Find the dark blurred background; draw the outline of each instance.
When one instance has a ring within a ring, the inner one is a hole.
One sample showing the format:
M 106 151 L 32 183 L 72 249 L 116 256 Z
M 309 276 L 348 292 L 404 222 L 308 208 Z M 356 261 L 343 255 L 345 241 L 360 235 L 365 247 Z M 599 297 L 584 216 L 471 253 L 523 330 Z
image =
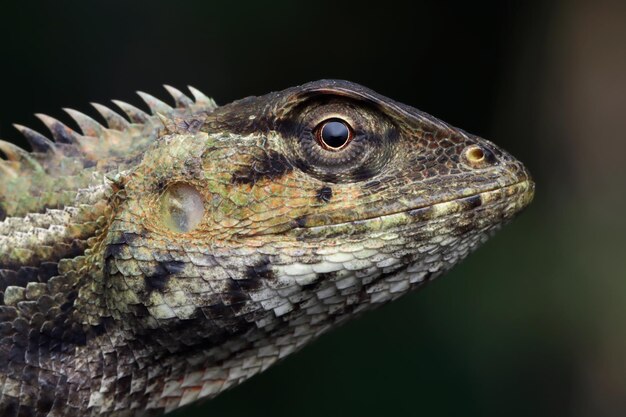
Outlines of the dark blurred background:
M 3 2 L 0 8 L 0 138 L 25 145 L 10 125 L 15 122 L 44 130 L 32 114 L 41 111 L 69 122 L 60 107 L 71 107 L 95 115 L 88 103 L 120 99 L 142 106 L 132 91 L 143 90 L 165 98 L 163 82 L 183 89 L 189 83 L 223 103 L 249 95 L 256 95 L 321 78 L 347 78 L 432 114 L 452 124 L 495 141 L 526 163 L 538 182 L 535 202 L 525 213 L 451 273 L 422 290 L 334 331 L 265 373 L 203 405 L 184 409 L 175 416 L 378 416 L 382 415 L 473 416 L 626 416 L 626 114 L 626 3 L 622 1 L 581 1 L 467 2 L 415 1 L 409 4 L 344 5 L 337 2 L 232 2 L 110 1 L 102 2 L 73 1 Z

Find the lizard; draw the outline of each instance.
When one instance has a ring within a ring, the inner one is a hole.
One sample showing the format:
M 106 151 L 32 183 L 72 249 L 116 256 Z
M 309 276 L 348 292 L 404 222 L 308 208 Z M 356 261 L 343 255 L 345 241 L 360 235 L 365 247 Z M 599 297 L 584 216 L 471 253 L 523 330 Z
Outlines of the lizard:
M 0 416 L 64 417 L 73 415 L 107 417 L 157 416 L 202 399 L 209 399 L 255 375 L 341 323 L 425 285 L 455 265 L 531 202 L 535 185 L 524 165 L 494 143 L 458 129 L 425 113 L 347 81 L 323 80 L 260 96 L 244 98 L 222 106 L 190 86 L 191 96 L 166 85 L 176 104 L 171 105 L 140 91 L 149 111 L 116 100 L 122 112 L 94 103 L 104 122 L 67 108 L 78 130 L 46 115 L 37 115 L 51 132 L 52 139 L 22 125 L 15 125 L 31 145 L 30 151 L 0 140 L 0 290 Z

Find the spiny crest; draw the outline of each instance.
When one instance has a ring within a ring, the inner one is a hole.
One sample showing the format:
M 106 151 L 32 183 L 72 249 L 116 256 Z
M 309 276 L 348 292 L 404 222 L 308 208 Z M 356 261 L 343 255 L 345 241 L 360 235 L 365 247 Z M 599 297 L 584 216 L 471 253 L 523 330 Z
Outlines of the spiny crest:
M 65 205 L 52 194 L 69 194 L 87 186 L 94 171 L 103 173 L 110 169 L 123 169 L 125 161 L 142 150 L 158 136 L 160 130 L 169 128 L 163 121 L 188 118 L 195 114 L 211 112 L 218 106 L 214 101 L 195 88 L 189 87 L 192 99 L 176 88 L 165 85 L 166 89 L 175 101 L 174 107 L 144 92 L 137 92 L 151 110 L 147 112 L 125 102 L 113 100 L 127 118 L 108 107 L 97 103 L 91 103 L 106 123 L 102 124 L 93 118 L 73 109 L 64 109 L 79 127 L 78 131 L 69 127 L 59 120 L 43 114 L 36 115 L 50 131 L 51 139 L 32 129 L 18 124 L 14 125 L 30 144 L 31 152 L 24 150 L 8 142 L 0 140 L 0 151 L 4 156 L 0 161 L 0 221 L 9 216 L 22 216 L 30 212 L 40 212 L 46 208 L 56 208 Z

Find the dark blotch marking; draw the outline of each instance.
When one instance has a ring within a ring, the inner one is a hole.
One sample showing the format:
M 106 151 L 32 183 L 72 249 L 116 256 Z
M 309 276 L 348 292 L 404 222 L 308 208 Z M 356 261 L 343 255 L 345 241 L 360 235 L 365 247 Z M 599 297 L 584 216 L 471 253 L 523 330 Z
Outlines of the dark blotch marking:
M 133 244 L 138 238 L 145 237 L 145 236 L 146 235 L 129 232 L 123 232 L 122 236 L 125 242 L 132 246 Z
M 196 353 L 201 349 L 209 349 L 213 347 L 222 345 L 227 341 L 232 340 L 256 328 L 255 322 L 244 315 L 237 315 L 237 307 L 216 300 L 215 303 L 201 308 L 202 313 L 185 321 L 183 326 L 177 318 L 168 322 L 161 322 L 160 328 L 150 329 L 142 329 L 141 333 L 136 333 L 136 338 L 132 343 L 138 346 L 152 346 L 165 352 L 168 358 L 173 355 L 173 359 L 185 364 L 191 353 Z
M 39 394 L 39 397 L 36 406 L 38 412 L 42 415 L 47 415 L 52 408 L 54 401 L 54 390 L 46 390 L 42 388 Z
M 3 396 L 0 405 L 0 414 L 4 417 L 17 417 L 18 415 L 19 404 L 18 399 L 8 396 Z
M 303 172 L 308 173 L 315 176 L 321 180 L 326 182 L 335 183 L 340 183 L 347 178 L 345 174 L 332 172 L 338 168 L 335 168 L 328 166 L 321 168 L 317 168 L 313 166 L 303 159 L 299 158 L 294 160 L 294 165 Z
M 412 254 L 406 254 L 401 256 L 400 260 L 402 265 L 408 265 L 415 261 L 416 256 Z
M 18 263 L 18 262 L 12 260 L 0 259 L 0 271 L 9 271 L 9 270 L 14 272 L 16 271 L 24 265 Z
M 121 233 L 117 232 L 117 233 L 113 234 L 110 239 L 109 244 L 115 244 L 120 245 L 127 244 L 132 245 L 138 238 L 142 237 L 146 238 L 146 235 L 142 233 L 125 232 Z
M 274 278 L 274 275 L 271 269 L 271 262 L 268 256 L 265 256 L 259 263 L 252 266 L 247 267 L 246 271 L 246 275 L 247 279 L 252 280 L 257 280 L 257 281 L 262 279 L 269 280 Z
M 71 352 L 75 346 L 84 346 L 87 342 L 87 334 L 83 330 L 78 324 L 74 324 L 64 332 L 62 337 L 63 339 L 64 351 Z M 68 318 L 64 324 L 69 327 L 72 319 Z
M 367 180 L 373 177 L 378 173 L 371 167 L 365 165 L 361 165 L 363 166 L 358 167 L 355 171 L 350 174 L 350 178 L 355 181 L 362 181 Z
M 164 290 L 172 275 L 179 273 L 184 269 L 185 263 L 181 261 L 168 261 L 164 262 L 158 262 L 155 266 L 153 273 L 144 277 L 144 281 L 148 290 L 151 291 L 155 290 L 160 291 Z
M 18 275 L 16 271 L 6 269 L 2 269 L 2 265 L 0 265 L 0 289 L 5 290 L 7 286 L 18 286 Z
M 466 210 L 468 210 L 476 208 L 481 206 L 482 204 L 482 200 L 480 195 L 474 195 L 461 200 L 461 203 Z
M 19 269 L 16 274 L 17 280 L 17 285 L 24 287 L 30 282 L 38 282 L 38 275 L 39 271 L 38 268 L 26 266 Z
M 294 161 L 294 165 L 299 169 L 304 172 L 310 172 L 313 170 L 311 165 L 307 160 L 300 158 L 296 158 Z
M 238 279 L 236 280 L 230 280 L 233 282 L 229 282 L 229 287 L 233 287 L 237 289 L 237 290 L 250 291 L 258 290 L 261 286 L 261 281 L 257 279 Z
M 148 290 L 153 291 L 151 290 L 163 291 L 169 281 L 170 275 L 166 273 L 161 273 L 159 269 L 154 275 L 146 276 L 144 277 L 144 281 Z
M 39 282 L 45 283 L 52 277 L 59 275 L 58 268 L 58 264 L 55 262 L 41 262 L 38 273 L 38 278 Z
M 408 211 L 409 216 L 410 216 L 419 220 L 422 221 L 431 219 L 434 211 L 432 206 L 426 206 L 424 207 Z
M 125 253 L 127 251 L 132 247 L 134 242 L 138 239 L 145 236 L 140 234 L 125 232 L 123 233 L 118 233 L 113 236 L 108 244 L 105 249 L 104 254 L 104 259 L 113 258 L 120 259 L 118 258 L 124 259 L 126 258 Z
M 7 216 L 7 212 L 6 211 L 2 205 L 0 205 L 0 221 L 1 221 L 5 220 Z
M 263 156 L 254 158 L 248 167 L 240 169 L 233 173 L 231 182 L 235 184 L 248 184 L 252 185 L 264 179 L 274 180 L 281 177 L 287 173 L 293 170 L 293 167 L 284 155 L 273 150 L 269 150 Z
M 382 183 L 378 180 L 375 180 L 368 182 L 363 185 L 363 188 L 368 189 L 376 188 Z
M 167 184 L 167 182 L 164 178 L 160 178 L 155 185 L 157 193 L 160 193 L 164 191 Z
M 60 305 L 54 300 L 48 296 L 42 296 L 33 306 L 32 314 L 41 316 L 38 320 L 31 322 L 24 332 L 28 331 L 28 345 L 25 350 L 24 357 L 32 359 L 36 352 L 43 351 L 52 353 L 73 354 L 76 347 L 86 345 L 88 340 L 96 336 L 94 327 L 85 327 L 74 319 L 75 303 L 78 296 L 77 288 L 70 288 L 63 301 L 59 300 Z M 41 313 L 34 313 L 35 305 Z M 20 330 L 14 326 L 14 330 L 16 335 Z
M 33 282 L 47 283 L 50 278 L 59 275 L 58 272 L 57 263 L 53 262 L 42 262 L 39 267 L 23 266 L 17 270 L 3 269 L 1 264 L 0 267 L 0 291 L 4 291 L 7 286 L 13 286 L 26 287 L 28 283 Z
M 325 186 L 318 190 L 317 194 L 316 195 L 317 200 L 321 202 L 326 203 L 330 202 L 333 196 L 333 192 L 331 188 L 327 186 Z
M 110 244 L 106 246 L 104 253 L 104 258 L 105 260 L 111 258 L 121 258 L 124 250 L 125 250 L 126 246 L 126 244 Z
M 160 262 L 161 265 L 165 267 L 165 268 L 170 274 L 174 274 L 179 273 L 183 270 L 185 266 L 185 262 L 181 261 L 169 261 L 165 262 Z
M 233 306 L 243 304 L 250 299 L 246 290 L 240 285 L 238 280 L 230 278 L 227 285 L 228 285 L 227 292 L 223 296 L 224 304 Z M 261 281 L 248 279 L 242 281 L 256 282 L 259 286 Z
M 331 272 L 329 273 L 321 273 L 317 274 L 316 280 L 308 284 L 303 285 L 301 288 L 304 292 L 310 291 L 314 291 L 320 288 L 322 284 L 328 281 L 336 276 L 336 272 Z
M 206 317 L 213 320 L 221 319 L 227 317 L 233 316 L 233 311 L 230 307 L 225 305 L 221 302 L 218 303 L 202 307 L 201 309 Z
M 85 159 L 83 162 L 83 167 L 86 168 L 91 168 L 97 165 L 95 160 Z
M 305 214 L 304 216 L 300 216 L 295 219 L 294 218 L 294 223 L 295 227 L 306 227 L 307 221 L 307 217 Z
M 125 395 L 130 391 L 132 380 L 132 375 L 128 375 L 121 378 L 117 379 L 116 383 L 117 387 L 116 386 L 117 391 Z

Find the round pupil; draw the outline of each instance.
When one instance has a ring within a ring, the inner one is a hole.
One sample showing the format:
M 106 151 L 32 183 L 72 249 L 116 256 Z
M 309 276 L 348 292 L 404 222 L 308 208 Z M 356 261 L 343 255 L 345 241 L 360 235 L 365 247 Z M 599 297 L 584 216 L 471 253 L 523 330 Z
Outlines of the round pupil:
M 331 121 L 324 124 L 321 133 L 321 138 L 326 146 L 333 148 L 339 148 L 345 145 L 349 138 L 350 134 L 349 128 L 345 123 L 338 121 Z

